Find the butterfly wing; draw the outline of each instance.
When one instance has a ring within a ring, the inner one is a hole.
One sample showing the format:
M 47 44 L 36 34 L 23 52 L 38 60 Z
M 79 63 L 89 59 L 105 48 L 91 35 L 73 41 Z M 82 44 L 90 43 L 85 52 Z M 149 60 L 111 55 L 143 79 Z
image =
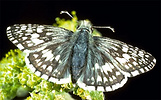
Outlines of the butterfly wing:
M 51 25 L 46 25 L 30 24 L 16 24 L 12 26 L 9 26 L 7 29 L 7 35 L 10 41 L 11 41 L 21 50 L 25 52 L 31 52 L 36 50 L 40 50 L 37 48 L 45 47 L 47 45 L 53 44 L 58 45 L 64 42 L 68 41 L 69 37 L 71 37 L 73 33 L 73 32 L 63 28 L 55 27 Z
M 73 33 L 72 31 L 67 30 L 63 28 L 55 27 L 48 25 L 26 24 L 28 25 L 22 24 L 18 25 L 18 24 L 13 25 L 15 26 L 11 26 L 7 28 L 7 35 L 10 40 L 11 41 L 21 50 L 27 53 L 25 59 L 27 65 L 36 75 L 41 77 L 47 80 L 54 82 L 58 84 L 69 83 L 71 80 L 71 75 L 69 71 L 69 65 L 67 62 L 69 61 L 71 49 L 72 46 L 69 41 L 70 41 L 70 37 L 72 37 Z
M 89 52 L 87 58 L 87 63 L 85 68 L 82 74 L 78 80 L 77 82 L 78 86 L 86 90 L 95 90 L 107 92 L 108 91 L 112 91 L 124 85 L 125 82 L 126 84 L 127 79 L 116 67 L 116 65 L 112 63 L 108 57 L 110 55 L 101 53 L 98 49 L 94 47 L 93 49 L 93 47 L 88 50 Z
M 80 78 L 78 79 L 77 84 L 81 87 L 88 90 L 95 90 L 107 92 L 108 91 L 112 91 L 121 87 L 126 83 L 127 79 L 127 77 L 130 77 L 138 75 L 147 71 L 148 71 L 153 68 L 156 62 L 155 58 L 150 54 L 142 50 L 132 46 L 124 43 L 120 41 L 108 38 L 102 37 L 93 37 L 94 41 L 93 44 L 94 45 L 89 47 L 87 59 L 87 64 Z
M 156 62 L 156 59 L 149 53 L 143 50 L 133 46 L 120 41 L 104 37 L 102 38 L 98 37 L 94 37 L 96 41 L 95 44 L 97 45 L 98 49 L 105 53 L 111 54 L 110 55 L 111 59 L 113 63 L 116 63 L 118 67 L 123 73 L 129 77 L 132 77 L 138 75 L 142 73 L 144 73 L 152 69 L 154 66 Z

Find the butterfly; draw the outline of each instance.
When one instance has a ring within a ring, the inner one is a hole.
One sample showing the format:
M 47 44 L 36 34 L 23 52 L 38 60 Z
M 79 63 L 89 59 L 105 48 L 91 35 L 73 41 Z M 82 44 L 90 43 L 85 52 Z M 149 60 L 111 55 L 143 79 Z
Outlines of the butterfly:
M 156 59 L 149 53 L 143 50 L 133 46 L 117 40 L 106 37 L 100 37 L 92 35 L 93 27 L 90 21 L 82 20 L 78 22 L 77 30 L 75 32 L 59 27 L 55 27 L 51 25 L 26 24 L 16 24 L 7 28 L 7 35 L 10 41 L 14 44 L 21 50 L 26 53 L 25 61 L 27 65 L 36 75 L 41 77 L 48 81 L 53 82 L 59 84 L 63 84 L 72 82 L 82 88 L 89 91 L 94 90 L 106 92 L 115 90 L 123 86 L 127 81 L 127 77 L 133 77 L 140 74 L 144 73 L 150 70 L 154 67 L 156 63 Z

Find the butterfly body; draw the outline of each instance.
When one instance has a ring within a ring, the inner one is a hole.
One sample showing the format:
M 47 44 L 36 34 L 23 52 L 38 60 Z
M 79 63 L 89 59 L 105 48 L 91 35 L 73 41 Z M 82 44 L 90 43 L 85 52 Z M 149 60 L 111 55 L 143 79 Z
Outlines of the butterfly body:
M 7 28 L 7 35 L 10 41 L 11 41 L 21 50 L 27 53 L 25 60 L 27 65 L 36 75 L 41 77 L 47 80 L 58 84 L 62 84 L 72 82 L 76 84 L 80 87 L 86 90 L 95 90 L 107 92 L 108 91 L 112 91 L 121 87 L 126 83 L 128 77 L 133 77 L 140 74 L 144 73 L 152 69 L 156 63 L 156 59 L 149 53 L 143 50 L 120 41 L 112 39 L 106 37 L 102 37 L 92 36 L 92 25 L 89 21 L 83 20 L 78 23 L 78 27 L 75 33 L 71 31 L 66 29 L 49 25 L 27 24 L 16 24 Z
M 75 43 L 72 50 L 73 53 L 72 54 L 71 69 L 72 74 L 73 78 L 71 79 L 76 80 L 78 80 L 79 76 L 80 76 L 83 69 L 84 68 L 87 57 L 88 45 L 88 33 L 84 30 L 82 30 L 77 33 L 74 34 L 79 34 Z

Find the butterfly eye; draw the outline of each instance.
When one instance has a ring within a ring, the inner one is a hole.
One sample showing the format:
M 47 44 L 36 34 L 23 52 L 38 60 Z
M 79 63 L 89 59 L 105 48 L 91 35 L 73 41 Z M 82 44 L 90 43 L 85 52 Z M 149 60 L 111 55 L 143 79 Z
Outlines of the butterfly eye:
M 81 26 L 78 24 L 76 28 L 77 29 Z

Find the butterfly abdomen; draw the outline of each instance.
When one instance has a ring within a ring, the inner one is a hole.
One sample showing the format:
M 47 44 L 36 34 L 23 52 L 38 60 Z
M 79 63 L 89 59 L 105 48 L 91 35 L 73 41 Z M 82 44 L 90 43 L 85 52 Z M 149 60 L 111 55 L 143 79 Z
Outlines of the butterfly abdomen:
M 83 67 L 85 66 L 87 53 L 88 47 L 88 33 L 87 31 L 82 29 L 81 31 L 77 31 L 79 32 L 75 34 L 79 34 L 76 36 L 78 36 L 76 41 L 74 45 L 72 50 L 73 50 L 72 58 L 71 63 L 71 69 L 72 77 L 72 81 L 75 83 L 81 74 Z

